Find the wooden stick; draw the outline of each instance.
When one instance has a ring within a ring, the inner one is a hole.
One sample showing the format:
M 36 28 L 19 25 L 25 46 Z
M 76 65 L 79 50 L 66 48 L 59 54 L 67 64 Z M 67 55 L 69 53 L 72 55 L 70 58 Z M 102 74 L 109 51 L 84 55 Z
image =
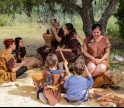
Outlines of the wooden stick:
M 91 75 L 88 70 L 86 66 L 87 65 L 84 65 L 88 76 L 92 76 Z
M 0 88 L 3 87 L 9 87 L 13 85 L 3 85 L 5 86 L 0 86 Z
M 58 46 L 61 56 L 63 60 L 63 62 L 66 61 L 64 56 L 59 46 Z
M 89 73 L 87 68 L 85 64 L 85 66 L 86 72 Z

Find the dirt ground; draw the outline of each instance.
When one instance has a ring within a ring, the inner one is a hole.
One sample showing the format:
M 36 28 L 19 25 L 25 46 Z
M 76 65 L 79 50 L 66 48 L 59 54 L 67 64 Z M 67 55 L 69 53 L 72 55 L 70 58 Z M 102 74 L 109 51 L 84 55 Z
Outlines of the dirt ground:
M 22 75 L 20 79 L 18 79 L 14 82 L 2 83 L 4 84 L 0 85 L 0 98 L 1 102 L 0 107 L 49 107 L 49 105 L 48 104 L 44 104 L 40 101 L 37 99 L 36 94 L 36 93 L 32 79 L 32 74 L 38 72 L 43 72 L 39 69 L 41 68 L 35 68 L 30 70 L 29 70 L 23 75 Z M 92 100 L 84 104 L 76 106 L 77 105 L 71 105 L 66 102 L 63 97 L 64 94 L 60 94 L 62 95 L 61 101 L 54 106 L 57 107 L 75 107 L 73 106 L 80 107 L 101 107 L 96 100 Z M 90 89 L 91 94 L 93 91 L 93 90 L 97 89 L 98 90 L 102 90 L 102 88 L 94 88 Z M 121 96 L 124 98 L 124 95 Z
M 38 72 L 42 71 L 38 68 L 33 69 L 29 70 L 24 74 L 28 76 L 25 78 L 18 79 L 14 82 L 10 82 L 2 84 L 0 87 L 0 98 L 1 102 L 0 107 L 46 107 L 50 106 L 48 104 L 44 104 L 40 101 L 38 100 L 36 96 L 36 92 L 33 84 L 32 78 L 32 74 Z M 61 101 L 54 106 L 57 107 L 73 107 L 76 105 L 71 105 L 66 102 L 63 97 L 64 94 L 60 94 L 62 95 Z M 87 107 L 92 106 L 100 106 L 97 102 L 91 101 L 85 104 L 80 105 L 77 107 L 83 107 L 83 106 Z M 15 86 L 18 84 L 20 86 Z M 92 91 L 93 91 L 93 89 L 89 90 Z

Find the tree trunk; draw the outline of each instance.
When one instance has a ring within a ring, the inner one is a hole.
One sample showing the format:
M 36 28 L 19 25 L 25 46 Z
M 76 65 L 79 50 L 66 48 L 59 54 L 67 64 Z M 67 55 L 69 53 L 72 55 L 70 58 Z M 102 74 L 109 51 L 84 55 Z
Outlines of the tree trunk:
M 87 36 L 91 36 L 92 34 L 92 28 L 91 30 L 93 23 L 94 25 L 94 18 L 93 13 L 93 9 L 91 0 L 82 0 L 82 8 L 80 9 L 82 9 L 79 14 L 80 14 L 81 17 L 83 22 L 83 29 L 86 36 L 87 38 Z
M 108 21 L 112 14 L 115 8 L 119 1 L 120 0 L 110 0 L 108 7 L 107 7 L 102 16 L 98 23 L 101 24 L 102 28 L 102 35 L 106 35 L 106 28 Z

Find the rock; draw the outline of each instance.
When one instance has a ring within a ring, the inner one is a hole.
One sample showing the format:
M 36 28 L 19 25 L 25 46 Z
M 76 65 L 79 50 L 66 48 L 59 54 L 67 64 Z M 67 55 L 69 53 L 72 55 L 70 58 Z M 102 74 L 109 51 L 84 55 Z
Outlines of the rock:
M 114 59 L 118 61 L 123 61 L 124 59 L 124 58 L 118 55 L 116 55 L 115 54 Z
M 108 77 L 109 75 L 109 78 L 113 81 L 115 86 L 118 86 L 124 88 L 124 75 L 121 71 L 117 70 L 119 71 L 115 70 L 117 71 L 110 71 Z
M 120 61 L 114 60 L 112 61 L 111 62 L 111 63 L 116 64 L 120 63 L 118 62 Z

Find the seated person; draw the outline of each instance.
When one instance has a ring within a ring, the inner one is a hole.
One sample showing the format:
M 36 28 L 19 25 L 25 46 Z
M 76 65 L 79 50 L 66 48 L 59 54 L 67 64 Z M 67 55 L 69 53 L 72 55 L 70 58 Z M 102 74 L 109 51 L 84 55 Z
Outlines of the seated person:
M 46 58 L 46 62 L 49 68 L 49 69 L 43 71 L 42 87 L 38 90 L 37 94 L 37 98 L 41 100 L 44 103 L 49 103 L 50 105 L 54 105 L 58 103 L 60 101 L 61 97 L 61 83 L 64 78 L 65 75 L 70 75 L 69 71 L 66 68 L 66 71 L 62 71 L 58 69 L 57 68 L 58 63 L 58 59 L 56 55 L 54 54 L 48 54 L 48 56 Z M 65 69 L 67 66 L 66 64 L 66 66 Z
M 64 97 L 67 101 L 68 102 L 71 104 L 75 104 L 78 105 L 84 103 L 82 102 L 86 102 L 88 101 L 89 87 L 90 89 L 93 85 L 93 81 L 92 77 L 90 73 L 86 71 L 86 72 L 88 76 L 88 78 L 84 78 L 82 75 L 85 70 L 84 64 L 82 62 L 78 61 L 77 60 L 74 64 L 74 66 L 73 71 L 74 75 L 69 76 L 67 80 L 66 80 L 64 84 L 64 88 L 68 90 L 67 91 L 65 95 L 64 96 Z
M 107 68 L 109 67 L 108 58 L 110 52 L 110 48 L 111 44 L 109 40 L 106 38 L 108 37 L 102 36 L 101 31 L 102 29 L 100 25 L 98 24 L 94 24 L 92 27 L 92 36 L 89 36 L 84 39 L 84 48 L 85 64 L 86 64 L 88 69 L 92 76 L 93 77 L 97 76 L 101 74 L 106 71 Z
M 16 65 L 18 65 L 18 63 L 22 62 L 20 61 L 25 61 L 25 67 L 26 65 L 28 69 L 30 69 L 34 67 L 36 63 L 36 58 L 34 58 L 34 57 L 30 59 L 26 57 L 26 49 L 24 45 L 23 39 L 20 37 L 16 37 L 15 40 L 16 48 L 12 53 L 14 56 L 16 61 Z
M 15 50 L 16 47 L 15 42 L 13 39 L 5 39 L 4 43 L 6 50 L 0 51 L 0 78 L 1 82 L 2 80 L 4 81 L 9 80 L 13 81 L 17 79 L 15 78 L 21 75 L 25 72 L 27 71 L 27 67 L 25 65 L 24 67 L 25 61 L 22 61 L 22 62 L 17 65 L 19 66 L 14 67 L 15 61 L 14 56 L 11 54 L 13 50 Z M 14 73 L 16 74 L 13 74 Z
M 46 57 L 49 53 L 54 51 L 57 47 L 57 46 L 61 46 L 59 47 L 63 46 L 64 40 L 64 33 L 63 29 L 59 27 L 59 24 L 56 19 L 53 19 L 51 22 L 51 26 L 47 31 L 47 32 L 43 34 L 53 34 L 53 37 L 51 43 L 51 47 L 49 48 L 49 47 L 45 45 L 40 47 L 40 48 L 37 49 L 37 51 L 40 55 L 40 58 L 43 64 L 42 64 L 44 67 L 45 63 Z M 50 51 L 46 51 L 46 49 L 51 49 Z
M 82 53 L 81 45 L 77 39 L 76 34 L 77 34 L 75 29 L 71 23 L 67 23 L 67 25 L 66 23 L 63 29 L 65 34 L 66 34 L 65 37 L 66 37 L 65 40 L 66 40 L 64 45 L 66 46 L 64 47 L 62 47 L 61 50 L 65 58 L 68 62 L 74 63 L 76 60 Z M 62 71 L 63 69 L 63 60 L 61 56 L 60 52 L 57 48 L 55 54 L 56 54 L 58 58 L 59 67 Z

